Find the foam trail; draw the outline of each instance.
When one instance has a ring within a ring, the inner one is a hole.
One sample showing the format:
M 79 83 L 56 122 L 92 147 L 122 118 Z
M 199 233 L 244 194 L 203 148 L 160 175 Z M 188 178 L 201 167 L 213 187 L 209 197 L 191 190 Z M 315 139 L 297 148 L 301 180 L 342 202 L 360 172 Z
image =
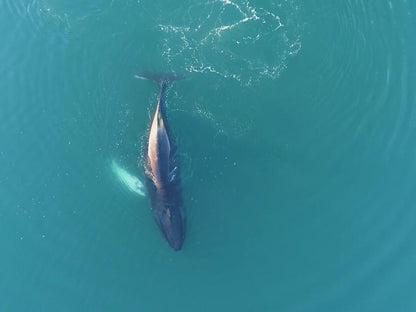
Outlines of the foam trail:
M 142 196 L 145 196 L 144 187 L 143 183 L 136 177 L 125 170 L 125 169 L 121 168 L 115 160 L 112 160 L 112 165 L 111 165 L 113 173 L 115 174 L 120 181 L 122 183 L 131 191 L 136 193 Z

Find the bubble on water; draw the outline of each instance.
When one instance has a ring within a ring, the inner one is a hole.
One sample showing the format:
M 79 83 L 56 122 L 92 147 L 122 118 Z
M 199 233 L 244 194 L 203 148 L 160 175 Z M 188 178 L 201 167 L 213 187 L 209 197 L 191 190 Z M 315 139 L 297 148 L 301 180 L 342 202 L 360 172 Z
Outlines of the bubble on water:
M 198 3 L 190 6 L 186 15 L 181 17 L 178 23 L 158 24 L 159 30 L 167 35 L 163 39 L 163 54 L 172 70 L 185 70 L 189 72 L 202 73 L 210 73 L 239 81 L 243 84 L 248 85 L 264 78 L 269 79 L 276 79 L 287 66 L 287 57 L 297 55 L 301 48 L 301 34 L 302 26 L 296 17 L 300 8 L 293 2 L 288 1 L 277 5 L 271 4 L 270 8 L 256 7 L 248 1 L 215 0 L 215 1 Z M 171 20 L 175 20 L 174 16 Z

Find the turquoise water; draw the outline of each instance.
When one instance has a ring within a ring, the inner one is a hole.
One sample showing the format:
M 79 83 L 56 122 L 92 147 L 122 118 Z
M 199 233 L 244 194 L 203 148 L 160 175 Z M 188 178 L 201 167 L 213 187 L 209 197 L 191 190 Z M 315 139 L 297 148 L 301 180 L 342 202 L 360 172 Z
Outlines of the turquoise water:
M 245 0 L 182 1 L 154 0 L 116 1 L 0 0 L 0 121 L 1 159 L 0 192 L 0 311 L 414 311 L 416 307 L 416 207 L 416 35 L 415 1 Z M 188 78 L 171 86 L 168 95 L 168 118 L 178 141 L 188 230 L 184 249 L 174 253 L 162 238 L 151 217 L 148 201 L 141 193 L 141 152 L 158 88 L 153 83 L 134 78 L 142 70 L 183 73 Z

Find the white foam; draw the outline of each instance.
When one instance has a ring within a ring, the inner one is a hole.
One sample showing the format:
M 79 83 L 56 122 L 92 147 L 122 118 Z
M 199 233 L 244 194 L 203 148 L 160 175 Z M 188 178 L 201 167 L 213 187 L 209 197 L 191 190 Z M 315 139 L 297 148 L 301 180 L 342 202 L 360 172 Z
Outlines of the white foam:
M 191 6 L 188 12 L 181 20 L 181 24 L 159 22 L 158 29 L 167 35 L 163 40 L 163 55 L 171 68 L 175 71 L 177 67 L 193 73 L 210 73 L 236 80 L 245 85 L 249 85 L 261 79 L 276 79 L 286 67 L 288 57 L 292 57 L 299 53 L 301 47 L 301 33 L 303 24 L 297 20 L 297 12 L 299 8 L 295 0 L 282 3 L 278 5 L 271 4 L 267 7 L 259 7 L 247 0 L 214 0 L 208 2 L 202 1 Z

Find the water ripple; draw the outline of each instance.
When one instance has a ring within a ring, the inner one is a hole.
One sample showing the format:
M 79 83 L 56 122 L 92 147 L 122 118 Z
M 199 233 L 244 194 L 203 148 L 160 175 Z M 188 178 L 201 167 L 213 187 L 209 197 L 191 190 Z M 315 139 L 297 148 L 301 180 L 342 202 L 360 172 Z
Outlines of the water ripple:
M 264 79 L 276 79 L 287 65 L 287 57 L 296 55 L 301 48 L 301 31 L 303 26 L 296 18 L 299 8 L 294 1 L 287 2 L 276 5 L 270 3 L 258 8 L 246 0 L 238 1 L 218 0 L 213 1 L 189 4 L 186 16 L 177 14 L 175 10 L 171 15 L 158 18 L 158 29 L 165 34 L 163 40 L 163 54 L 167 60 L 168 66 L 177 71 L 184 67 L 186 71 L 197 73 L 211 73 L 226 78 L 235 79 L 245 85 Z M 253 48 L 257 50 L 253 56 Z
M 345 247 L 339 253 L 333 266 L 333 274 L 337 277 L 337 285 L 322 289 L 324 301 L 316 305 L 318 310 L 324 306 L 336 308 L 341 303 L 355 295 L 360 285 L 374 282 L 379 273 L 393 271 L 401 258 L 406 256 L 406 249 L 414 233 L 414 212 L 408 203 L 412 201 L 412 186 L 416 173 L 415 167 L 416 151 L 408 148 L 416 141 L 414 127 L 414 91 L 410 91 L 410 71 L 415 66 L 410 61 L 411 37 L 410 30 L 397 21 L 401 19 L 409 19 L 411 10 L 407 2 L 385 2 L 369 3 L 362 1 L 348 1 L 331 16 L 333 28 L 326 39 L 335 41 L 325 42 L 316 69 L 331 83 L 325 86 L 327 92 L 319 92 L 320 98 L 314 98 L 310 111 L 319 110 L 322 114 L 311 131 L 321 140 L 311 142 L 311 149 L 317 154 L 312 156 L 317 163 L 321 161 L 318 149 L 330 151 L 335 162 L 324 167 L 332 179 L 322 192 L 310 196 L 311 204 L 318 205 L 317 201 L 326 197 L 323 193 L 339 193 L 344 203 L 333 203 L 334 207 L 311 217 L 313 224 L 320 226 L 327 220 L 335 220 L 341 216 L 349 222 L 337 238 Z M 354 173 L 345 172 L 342 160 L 357 167 Z M 334 9 L 329 5 L 321 14 L 327 18 Z M 389 289 L 388 285 L 377 285 L 385 291 Z M 350 211 L 342 211 L 337 207 L 344 207 Z M 397 280 L 403 280 L 404 276 L 396 276 Z M 399 191 L 390 192 L 393 187 Z M 368 300 L 375 300 L 370 294 Z

